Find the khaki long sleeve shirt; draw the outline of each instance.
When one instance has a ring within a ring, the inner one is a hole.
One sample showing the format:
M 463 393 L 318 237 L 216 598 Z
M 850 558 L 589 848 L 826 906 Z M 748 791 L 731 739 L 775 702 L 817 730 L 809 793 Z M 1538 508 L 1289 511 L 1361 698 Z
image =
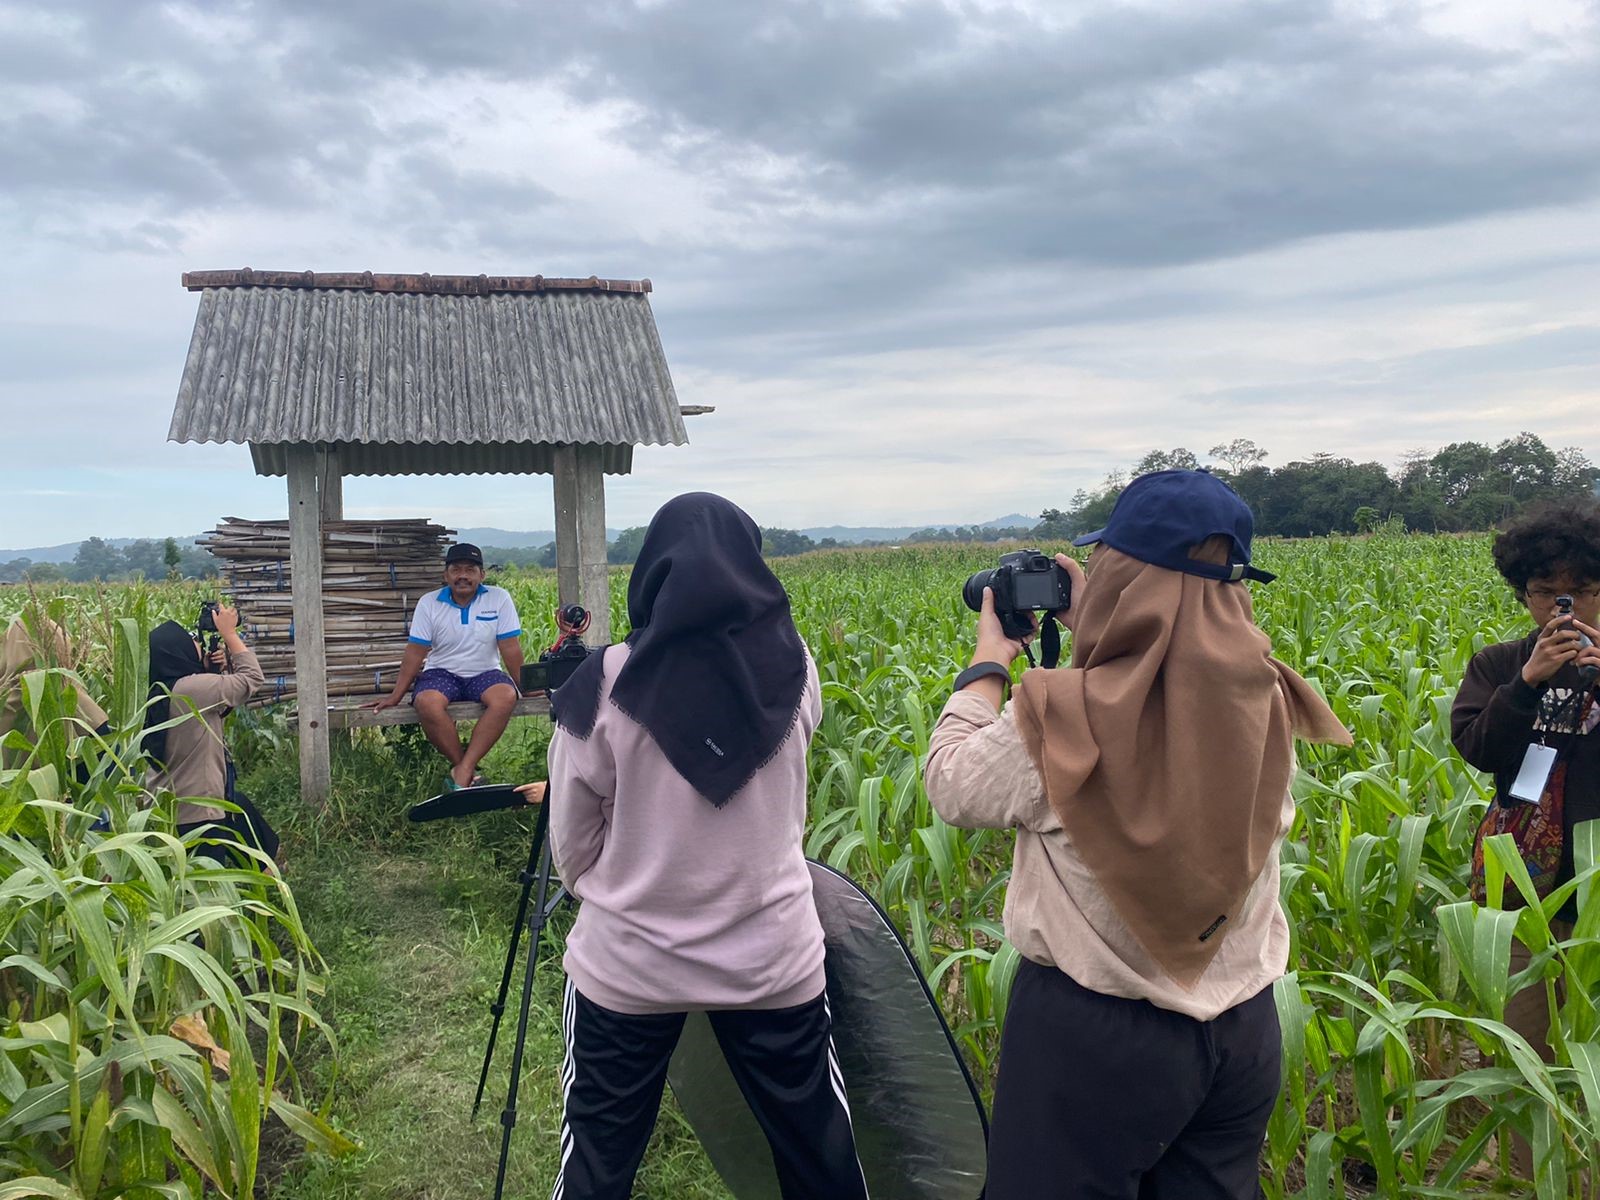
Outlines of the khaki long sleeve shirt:
M 229 670 L 219 674 L 199 673 L 181 678 L 172 690 L 171 716 L 190 715 L 166 731 L 166 769 L 154 772 L 149 783 L 153 790 L 170 789 L 180 800 L 176 819 L 181 824 L 221 820 L 223 809 L 195 801 L 226 796 L 226 754 L 223 734 L 226 712 L 246 702 L 264 683 L 264 674 L 254 653 L 247 648 L 233 655 Z
M 1237 925 L 1225 936 L 1215 958 L 1193 988 L 1185 989 L 1169 976 L 1140 945 L 1107 898 L 1050 807 L 1041 778 L 1007 708 L 999 715 L 982 696 L 969 691 L 954 694 L 944 707 L 930 741 L 924 784 L 932 805 L 947 822 L 964 828 L 1016 828 L 1013 868 L 1004 908 L 1005 936 L 1026 959 L 1062 970 L 1081 986 L 1106 995 L 1137 999 L 1205 1021 L 1256 995 L 1285 972 L 1289 947 L 1289 929 L 1278 899 L 1279 861 L 1277 850 L 1293 819 L 1293 797 L 1285 797 L 1279 840 L 1247 898 Z

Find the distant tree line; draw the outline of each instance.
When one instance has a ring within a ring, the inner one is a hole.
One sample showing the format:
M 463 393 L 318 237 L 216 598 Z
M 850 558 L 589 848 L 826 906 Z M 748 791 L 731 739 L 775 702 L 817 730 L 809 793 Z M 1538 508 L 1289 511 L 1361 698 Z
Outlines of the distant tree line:
M 767 557 L 785 557 L 817 549 L 833 548 L 841 545 L 834 538 L 825 538 L 818 541 L 799 531 L 780 528 L 762 529 L 763 542 L 762 551 Z M 504 565 L 530 565 L 552 568 L 556 566 L 556 554 L 554 542 L 534 550 L 513 551 L 485 548 L 486 559 Z M 641 526 L 623 529 L 607 546 L 607 561 L 614 565 L 626 565 L 636 562 L 648 527 Z
M 33 582 L 158 580 L 213 577 L 218 574 L 216 560 L 204 549 L 190 545 L 180 545 L 175 538 L 134 540 L 124 547 L 117 547 L 99 536 L 82 541 L 71 563 L 37 562 L 23 556 L 0 564 L 0 583 Z
M 1414 450 L 1404 454 L 1396 469 L 1321 452 L 1275 469 L 1265 465 L 1267 451 L 1243 437 L 1210 448 L 1208 468 L 1231 484 L 1254 509 L 1257 534 L 1297 537 L 1372 531 L 1381 528 L 1434 532 L 1483 530 L 1511 516 L 1533 501 L 1594 492 L 1600 472 L 1578 447 L 1553 450 L 1536 434 L 1525 431 L 1496 445 L 1458 441 L 1436 451 Z M 62 581 L 199 578 L 217 575 L 216 561 L 202 548 L 179 545 L 175 539 L 140 539 L 121 549 L 96 536 L 82 542 L 71 564 L 35 563 L 24 557 L 0 564 L 0 583 Z M 979 525 L 918 529 L 893 543 L 974 543 L 1013 540 L 1061 542 L 1104 525 L 1127 482 L 1140 475 L 1164 469 L 1193 469 L 1203 465 L 1197 454 L 1181 447 L 1150 451 L 1127 470 L 1111 472 L 1098 488 L 1078 490 L 1066 509 L 1046 508 L 1035 526 L 1003 528 Z M 830 537 L 816 540 L 797 530 L 763 528 L 763 554 L 779 558 L 817 550 L 890 544 L 882 542 L 841 543 Z M 535 548 L 483 547 L 486 561 L 504 566 L 556 567 L 554 542 Z M 610 564 L 632 564 L 637 558 L 647 528 L 623 529 L 606 549 Z
M 1233 486 L 1255 511 L 1257 534 L 1297 537 L 1372 531 L 1380 527 L 1432 532 L 1483 530 L 1512 516 L 1533 501 L 1593 492 L 1600 472 L 1577 447 L 1553 450 L 1535 434 L 1523 432 L 1494 446 L 1473 442 L 1452 443 L 1436 451 L 1408 451 L 1394 471 L 1375 461 L 1361 462 L 1324 453 L 1274 469 L 1264 465 L 1267 452 L 1246 438 L 1210 448 L 1210 469 Z M 1067 509 L 1046 509 L 1031 534 L 1039 540 L 1061 540 L 1102 527 L 1127 482 L 1139 475 L 1163 469 L 1193 469 L 1202 465 L 1195 453 L 1181 447 L 1168 451 L 1152 450 L 1127 471 L 1112 472 L 1099 488 L 1078 491 Z

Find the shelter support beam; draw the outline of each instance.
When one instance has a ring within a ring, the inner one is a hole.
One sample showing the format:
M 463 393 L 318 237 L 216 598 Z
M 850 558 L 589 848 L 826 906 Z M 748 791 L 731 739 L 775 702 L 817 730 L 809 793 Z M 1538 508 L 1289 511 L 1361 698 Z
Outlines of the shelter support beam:
M 611 641 L 609 582 L 606 554 L 603 448 L 599 445 L 569 444 L 556 447 L 554 458 L 554 489 L 559 603 L 579 603 L 592 613 L 592 622 L 585 640 L 594 648 Z
M 289 524 L 300 767 L 302 799 L 320 807 L 327 803 L 331 784 L 326 665 L 322 595 L 323 556 L 321 503 L 318 492 L 319 454 L 312 445 L 290 445 L 287 462 Z
M 324 525 L 344 520 L 342 476 L 338 451 L 330 447 L 317 450 L 318 495 L 321 519 Z

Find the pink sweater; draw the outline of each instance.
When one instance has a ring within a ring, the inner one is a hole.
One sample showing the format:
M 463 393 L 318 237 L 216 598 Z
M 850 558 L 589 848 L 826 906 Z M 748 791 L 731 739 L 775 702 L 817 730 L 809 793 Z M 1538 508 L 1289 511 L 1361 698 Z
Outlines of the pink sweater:
M 823 941 L 803 852 L 809 743 L 821 713 L 818 673 L 807 655 L 807 682 L 795 728 L 768 763 L 719 810 L 709 804 L 675 771 L 648 733 L 609 703 L 611 687 L 630 650 L 625 644 L 608 648 L 595 728 L 586 741 L 557 728 L 549 746 L 550 827 L 555 865 L 565 886 L 583 902 L 566 944 L 564 966 L 579 992 L 602 1007 L 627 1014 L 733 1008 L 782 1008 L 810 1001 L 824 990 Z

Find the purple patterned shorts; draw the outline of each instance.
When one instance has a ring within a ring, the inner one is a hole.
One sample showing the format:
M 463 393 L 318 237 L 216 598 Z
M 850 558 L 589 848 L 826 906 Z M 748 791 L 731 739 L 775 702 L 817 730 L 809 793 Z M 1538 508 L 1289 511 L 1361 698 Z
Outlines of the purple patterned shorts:
M 516 687 L 514 681 L 502 670 L 491 670 L 466 678 L 444 669 L 424 670 L 416 679 L 412 694 L 413 702 L 422 691 L 436 691 L 442 693 L 449 703 L 464 700 L 480 702 L 485 691 L 501 682 Z

